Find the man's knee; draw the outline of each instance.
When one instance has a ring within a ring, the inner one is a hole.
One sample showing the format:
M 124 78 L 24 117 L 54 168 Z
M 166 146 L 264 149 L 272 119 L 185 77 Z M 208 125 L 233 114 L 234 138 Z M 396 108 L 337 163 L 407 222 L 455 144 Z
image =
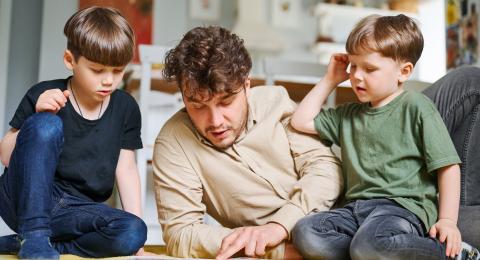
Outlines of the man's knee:
M 113 239 L 112 243 L 110 244 L 113 254 L 120 256 L 132 255 L 136 253 L 144 244 L 147 238 L 147 227 L 143 220 L 137 217 L 132 215 L 132 217 L 125 219 L 123 219 L 121 224 L 117 227 L 117 235 Z

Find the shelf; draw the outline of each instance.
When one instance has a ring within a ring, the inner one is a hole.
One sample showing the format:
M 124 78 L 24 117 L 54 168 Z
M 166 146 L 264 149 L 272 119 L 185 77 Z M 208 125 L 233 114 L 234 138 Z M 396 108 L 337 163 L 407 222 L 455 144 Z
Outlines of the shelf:
M 366 16 L 373 14 L 378 14 L 383 16 L 388 15 L 393 15 L 404 14 L 415 19 L 418 19 L 418 13 L 404 12 L 391 10 L 374 8 L 366 7 L 357 7 L 349 5 L 343 5 L 323 3 L 318 3 L 314 10 L 314 15 L 321 16 L 327 14 L 335 14 L 336 18 L 338 16 L 356 17 L 359 19 Z
M 331 54 L 345 51 L 345 43 L 351 31 L 359 20 L 371 14 L 388 15 L 393 15 L 404 14 L 416 20 L 422 32 L 424 39 L 424 49 L 421 57 L 418 61 L 411 79 L 414 79 L 429 82 L 433 82 L 438 79 L 446 73 L 445 10 L 443 1 L 431 0 L 418 0 L 418 13 L 405 12 L 365 7 L 360 7 L 322 3 L 317 4 L 314 9 L 314 14 L 317 18 L 317 34 L 332 39 L 333 43 L 320 42 L 312 47 L 312 52 L 318 57 L 317 61 L 324 64 L 328 63 Z
M 369 15 L 376 14 L 386 16 L 404 14 L 417 20 L 419 17 L 417 13 L 412 13 L 365 7 L 358 7 L 346 5 L 341 5 L 324 3 L 320 3 L 315 6 L 314 15 L 318 17 L 318 26 L 317 30 L 320 35 L 333 37 L 334 42 L 343 43 L 345 42 L 350 32 L 359 20 Z

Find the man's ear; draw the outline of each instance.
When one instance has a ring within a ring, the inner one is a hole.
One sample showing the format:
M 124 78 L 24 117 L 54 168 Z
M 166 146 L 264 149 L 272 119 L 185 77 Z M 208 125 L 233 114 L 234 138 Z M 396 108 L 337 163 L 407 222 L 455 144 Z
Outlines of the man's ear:
M 414 65 L 410 62 L 404 62 L 406 63 L 401 63 L 400 66 L 399 75 L 398 80 L 400 84 L 404 82 L 409 78 L 413 71 L 414 67 Z
M 66 49 L 64 53 L 63 58 L 65 65 L 68 70 L 73 70 L 75 63 L 74 55 L 72 54 L 70 50 Z
M 245 82 L 245 88 L 246 94 L 248 97 L 250 89 L 251 79 L 252 78 L 248 77 Z

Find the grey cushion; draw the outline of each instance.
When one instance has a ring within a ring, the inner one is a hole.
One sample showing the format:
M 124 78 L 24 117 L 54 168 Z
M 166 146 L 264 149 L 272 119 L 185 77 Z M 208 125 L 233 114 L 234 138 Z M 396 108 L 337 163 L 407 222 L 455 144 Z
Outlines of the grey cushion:
M 480 248 L 480 205 L 475 206 L 461 206 L 460 208 L 458 224 L 460 230 L 462 235 L 462 240 L 477 248 Z

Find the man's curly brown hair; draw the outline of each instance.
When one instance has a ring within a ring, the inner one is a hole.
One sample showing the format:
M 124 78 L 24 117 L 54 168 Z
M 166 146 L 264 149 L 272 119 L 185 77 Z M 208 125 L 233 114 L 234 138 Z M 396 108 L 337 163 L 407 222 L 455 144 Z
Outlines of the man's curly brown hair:
M 218 93 L 236 93 L 243 87 L 252 66 L 251 58 L 243 43 L 243 40 L 236 35 L 224 28 L 215 26 L 197 27 L 187 32 L 178 45 L 167 53 L 165 60 L 165 66 L 163 73 L 165 79 L 172 81 L 176 81 L 185 96 L 191 97 L 200 95 L 204 100 L 208 100 Z

